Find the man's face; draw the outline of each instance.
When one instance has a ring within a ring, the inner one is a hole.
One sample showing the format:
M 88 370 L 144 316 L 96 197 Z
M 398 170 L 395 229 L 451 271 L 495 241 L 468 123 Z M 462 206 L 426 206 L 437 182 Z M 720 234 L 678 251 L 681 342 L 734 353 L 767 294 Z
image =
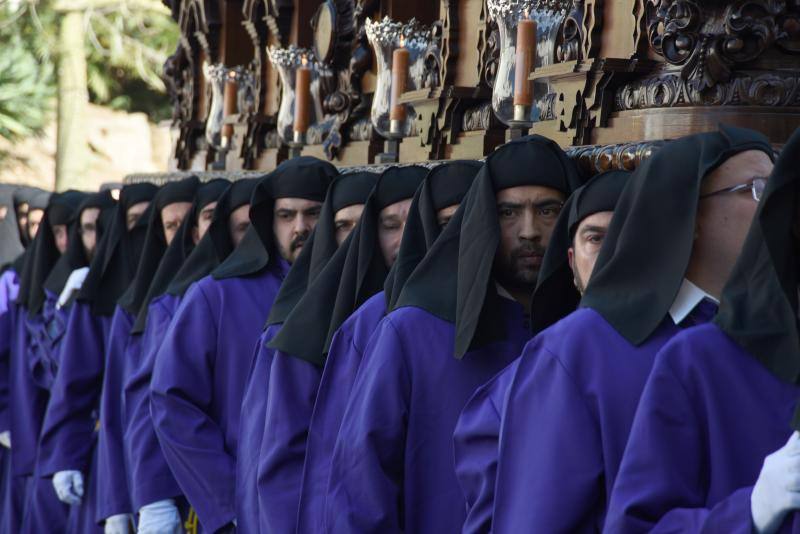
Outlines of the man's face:
M 191 202 L 176 202 L 167 205 L 162 208 L 161 213 L 162 222 L 164 234 L 167 245 L 171 243 L 175 236 L 186 215 L 191 208 Z
M 378 236 L 380 248 L 387 267 L 391 267 L 396 260 L 412 199 L 409 198 L 387 206 L 380 211 L 379 215 Z
M 244 204 L 231 212 L 228 223 L 230 235 L 234 248 L 241 242 L 250 224 L 249 213 L 250 204 Z
M 437 221 L 440 229 L 444 229 L 444 228 L 449 222 L 457 210 L 460 204 L 455 204 L 450 206 L 443 208 L 437 211 Z
M 28 212 L 27 224 L 28 232 L 28 236 L 31 241 L 34 239 L 37 233 L 42 219 L 44 215 L 44 210 L 40 209 L 33 209 Z
M 292 264 L 300 253 L 305 242 L 318 221 L 321 208 L 321 202 L 297 198 L 280 198 L 275 201 L 274 211 L 273 230 L 282 257 Z
M 100 208 L 94 207 L 83 209 L 80 218 L 80 233 L 82 242 L 87 258 L 92 259 L 96 248 L 97 232 L 97 220 L 100 214 Z
M 198 217 L 195 225 L 192 230 L 192 238 L 195 246 L 205 234 L 210 226 L 213 219 L 213 214 L 217 204 L 215 200 L 202 208 L 198 214 Z
M 495 275 L 501 285 L 510 291 L 520 290 L 526 292 L 534 289 L 545 251 L 564 201 L 564 194 L 552 188 L 532 186 L 521 186 L 500 190 L 496 196 L 501 238 L 495 259 Z
M 364 208 L 364 204 L 354 204 L 341 209 L 335 213 L 334 220 L 337 244 L 341 245 L 357 224 L 360 218 Z
M 582 295 L 585 291 L 586 286 L 590 278 L 604 239 L 607 234 L 609 225 L 613 216 L 613 211 L 602 211 L 588 216 L 579 223 L 573 241 L 573 246 L 568 249 L 568 258 L 570 267 L 573 271 L 575 286 Z
M 695 239 L 692 253 L 693 259 L 702 262 L 706 269 L 718 273 L 722 279 L 727 279 L 739 255 L 757 207 L 750 188 L 746 188 L 742 191 L 734 193 L 723 193 L 700 199 L 696 218 Z M 730 158 L 714 171 L 704 178 L 701 188 L 701 195 L 747 183 L 758 177 L 768 177 L 774 165 L 768 156 L 760 151 L 753 150 L 740 153 Z
M 126 227 L 128 231 L 130 231 L 147 208 L 150 203 L 145 201 L 134 204 L 129 207 L 126 212 Z
M 64 254 L 66 252 L 68 244 L 68 237 L 67 226 L 62 224 L 57 225 L 51 225 L 51 227 L 56 247 L 60 254 Z
M 21 203 L 16 206 L 16 210 L 17 220 L 21 234 L 27 233 L 27 228 L 29 207 L 29 203 Z

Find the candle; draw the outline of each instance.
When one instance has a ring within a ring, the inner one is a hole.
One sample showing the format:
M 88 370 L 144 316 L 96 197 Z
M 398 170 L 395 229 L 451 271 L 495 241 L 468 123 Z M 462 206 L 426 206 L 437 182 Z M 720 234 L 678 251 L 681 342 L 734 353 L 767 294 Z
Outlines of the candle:
M 404 46 L 404 40 L 401 35 L 400 42 L 400 47 L 394 50 L 392 58 L 392 77 L 390 107 L 390 120 L 401 122 L 406 119 L 406 113 L 405 106 L 399 102 L 400 97 L 405 91 L 407 77 L 409 58 L 409 52 Z
M 536 42 L 537 26 L 535 21 L 527 19 L 527 12 L 524 19 L 518 21 L 517 32 L 515 73 L 514 94 L 513 101 L 514 105 L 529 106 L 533 103 L 533 96 L 531 84 L 528 78 L 534 67 L 534 59 L 536 52 Z
M 236 114 L 238 106 L 237 103 L 238 83 L 236 77 L 236 73 L 233 71 L 228 71 L 225 82 L 223 103 L 224 111 L 224 116 L 226 119 L 231 116 Z M 222 137 L 229 140 L 233 135 L 233 125 L 226 122 L 222 129 Z
M 294 127 L 294 132 L 301 134 L 305 134 L 309 128 L 310 96 L 310 91 L 311 71 L 307 64 L 307 59 L 305 55 L 302 58 L 302 64 L 296 71 L 295 89 L 296 97 L 295 104 Z

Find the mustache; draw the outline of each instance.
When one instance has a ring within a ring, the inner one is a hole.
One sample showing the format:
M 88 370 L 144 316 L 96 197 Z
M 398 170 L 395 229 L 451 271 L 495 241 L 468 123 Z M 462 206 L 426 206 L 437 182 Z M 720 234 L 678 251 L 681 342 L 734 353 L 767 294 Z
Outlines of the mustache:
M 511 256 L 513 259 L 517 259 L 523 256 L 544 256 L 546 248 L 540 244 L 531 242 L 527 242 L 515 248 L 511 252 Z
M 296 236 L 291 242 L 290 245 L 290 250 L 293 251 L 303 246 L 307 240 L 308 236 L 306 235 Z

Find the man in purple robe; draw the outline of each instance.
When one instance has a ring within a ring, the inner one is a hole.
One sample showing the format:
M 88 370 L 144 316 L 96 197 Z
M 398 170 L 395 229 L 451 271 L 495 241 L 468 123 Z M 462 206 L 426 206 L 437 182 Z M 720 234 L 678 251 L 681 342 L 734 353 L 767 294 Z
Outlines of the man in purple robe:
M 265 346 L 303 295 L 309 285 L 318 275 L 359 222 L 366 201 L 378 178 L 377 173 L 359 172 L 340 176 L 330 184 L 320 214 L 320 218 L 304 249 L 290 270 L 282 285 L 269 314 L 266 328 L 256 345 L 255 354 L 242 403 L 237 456 L 236 498 L 238 530 L 242 532 L 258 532 L 257 469 L 261 442 L 264 431 L 264 420 L 269 372 L 273 351 Z
M 145 506 L 171 499 L 182 504 L 180 491 L 165 460 L 156 436 L 150 415 L 149 386 L 156 354 L 174 313 L 186 288 L 193 281 L 207 275 L 234 247 L 233 236 L 229 229 L 229 214 L 243 206 L 248 206 L 256 180 L 246 179 L 230 184 L 227 180 L 216 179 L 202 185 L 196 197 L 193 208 L 174 241 L 168 247 L 149 288 L 147 296 L 131 332 L 133 337 L 140 337 L 141 350 L 137 361 L 130 364 L 122 392 L 125 412 L 124 438 L 125 458 L 129 479 L 132 509 L 140 512 Z M 217 256 L 216 249 L 222 250 L 225 256 Z M 219 241 L 215 247 L 213 240 Z
M 110 226 L 104 235 L 76 301 L 71 307 L 66 331 L 58 349 L 59 365 L 41 428 L 37 466 L 39 476 L 53 479 L 51 485 L 61 501 L 71 505 L 66 532 L 86 532 L 99 531 L 94 517 L 96 481 L 94 476 L 97 415 L 103 373 L 104 353 L 115 303 L 132 279 L 147 225 L 138 223 L 158 188 L 151 184 L 134 184 L 123 189 Z M 89 483 L 83 488 L 86 476 Z
M 122 386 L 128 366 L 133 364 L 139 355 L 141 337 L 129 335 L 134 321 L 161 259 L 190 208 L 199 184 L 198 178 L 193 176 L 182 180 L 168 183 L 162 186 L 154 198 L 146 225 L 146 231 L 135 275 L 125 292 L 120 298 L 115 309 L 105 350 L 105 360 L 100 400 L 96 479 L 97 495 L 95 518 L 97 522 L 103 524 L 106 534 L 126 533 L 129 529 L 132 511 L 128 485 L 129 477 L 125 460 L 122 441 L 125 416 L 122 402 Z
M 330 333 L 359 305 L 382 287 L 387 273 L 397 253 L 414 191 L 428 172 L 425 168 L 416 166 L 391 167 L 382 173 L 365 204 L 357 226 L 346 243 L 327 264 L 271 340 L 262 337 L 257 357 L 269 363 L 266 374 L 265 403 L 257 465 L 259 532 L 282 532 L 295 530 L 306 437 Z M 273 315 L 267 325 L 277 325 L 281 318 Z
M 798 167 L 800 163 L 800 131 L 796 131 L 783 149 L 767 181 L 764 174 L 703 188 L 702 210 L 712 203 L 759 205 L 740 257 L 721 295 L 720 310 L 713 323 L 685 330 L 660 350 L 641 397 L 611 497 L 606 525 L 607 532 L 734 532 L 749 533 L 798 532 L 800 525 L 798 483 L 800 464 L 798 401 L 800 397 L 800 334 L 798 330 Z M 720 225 L 724 221 L 708 219 L 705 224 Z M 743 226 L 732 217 L 723 223 Z
M 708 321 L 716 312 L 716 300 L 739 252 L 756 203 L 726 204 L 699 199 L 705 188 L 737 184 L 770 171 L 772 152 L 768 140 L 756 132 L 722 126 L 719 131 L 695 135 L 668 143 L 638 169 L 628 183 L 618 203 L 580 308 L 527 343 L 510 388 L 502 425 L 492 528 L 496 532 L 594 532 L 602 529 L 607 503 L 623 452 L 636 406 L 657 351 L 682 328 Z M 707 224 L 707 220 L 736 220 L 736 224 Z
M 533 334 L 537 333 L 573 311 L 590 277 L 618 199 L 628 179 L 629 173 L 625 171 L 609 171 L 595 177 L 574 192 L 566 202 L 557 222 L 540 271 L 532 302 Z M 470 399 L 459 417 L 454 434 L 455 469 L 467 504 L 467 517 L 461 532 L 491 532 L 491 518 L 497 469 L 498 445 L 506 395 L 519 363 L 517 359 L 486 384 L 480 387 Z
M 409 211 L 400 245 L 384 283 L 384 290 L 371 297 L 352 314 L 333 334 L 327 353 L 309 424 L 297 517 L 297 532 L 321 532 L 324 524 L 324 500 L 330 466 L 331 454 L 344 410 L 366 343 L 412 271 L 436 239 L 455 211 L 469 188 L 480 166 L 478 162 L 454 161 L 442 164 L 431 170 L 416 192 Z
M 166 459 L 183 493 L 195 511 L 204 530 L 233 529 L 235 524 L 235 480 L 238 427 L 242 397 L 253 354 L 253 348 L 290 262 L 296 259 L 315 224 L 329 183 L 337 173 L 334 166 L 309 157 L 299 157 L 285 162 L 260 181 L 253 194 L 250 210 L 251 226 L 236 249 L 211 275 L 195 283 L 186 293 L 171 323 L 156 357 L 151 384 L 151 412 L 157 435 Z M 140 515 L 140 525 L 149 521 L 144 509 Z M 173 509 L 171 521 L 177 521 L 177 511 Z
M 459 412 L 473 391 L 516 357 L 530 334 L 526 310 L 549 239 L 563 202 L 579 181 L 575 166 L 556 144 L 537 135 L 507 143 L 488 157 L 455 215 L 404 285 L 394 308 L 379 324 L 365 350 L 340 427 L 333 454 L 325 510 L 325 530 L 329 532 L 456 532 L 464 522 L 463 500 L 452 467 L 452 434 Z

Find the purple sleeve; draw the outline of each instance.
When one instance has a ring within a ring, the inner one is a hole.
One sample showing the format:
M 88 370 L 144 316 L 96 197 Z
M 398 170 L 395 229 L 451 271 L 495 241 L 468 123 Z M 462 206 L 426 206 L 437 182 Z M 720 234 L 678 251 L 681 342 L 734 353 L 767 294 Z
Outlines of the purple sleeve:
M 259 532 L 263 534 L 272 533 L 295 532 L 297 523 L 297 514 L 308 430 L 321 375 L 321 369 L 304 360 L 275 351 L 270 372 L 260 457 L 258 467 Z
M 39 454 L 39 467 L 43 476 L 48 476 L 63 470 L 79 470 L 87 474 L 95 439 L 96 413 L 99 403 L 103 377 L 104 357 L 104 337 L 101 325 L 92 315 L 88 305 L 79 302 L 72 305 L 67 328 L 60 351 L 60 366 L 51 390 L 51 394 L 42 430 Z
M 183 493 L 194 508 L 204 529 L 212 532 L 231 522 L 235 516 L 235 458 L 226 448 L 223 430 L 209 414 L 213 396 L 213 377 L 216 364 L 218 328 L 214 312 L 199 284 L 195 284 L 186 294 L 174 317 L 156 357 L 151 384 L 151 414 L 158 438 L 168 464 Z
M 264 415 L 266 411 L 267 389 L 274 350 L 265 346 L 279 329 L 280 325 L 270 325 L 261 335 L 254 349 L 255 353 L 251 367 L 242 403 L 237 453 L 236 495 L 237 517 L 237 526 L 243 533 L 258 532 L 259 519 L 257 481 L 258 462 L 264 430 Z
M 706 505 L 708 459 L 706 455 L 708 447 L 699 421 L 684 388 L 668 365 L 656 365 L 648 381 L 640 402 L 618 476 L 614 485 L 606 523 L 608 532 L 632 533 L 637 532 L 704 532 L 708 531 L 749 534 L 752 530 L 750 511 L 750 495 L 752 487 L 742 487 L 712 507 Z
M 127 313 L 118 308 L 115 315 L 107 346 L 105 368 L 100 408 L 100 428 L 98 433 L 97 456 L 98 467 L 97 472 L 97 520 L 103 520 L 113 515 L 132 512 L 123 442 L 123 418 L 121 400 L 122 383 L 124 378 L 126 363 L 135 358 L 140 346 L 138 336 L 134 339 L 130 335 L 131 320 Z
M 333 454 L 325 511 L 326 530 L 332 532 L 401 532 L 403 528 L 400 512 L 403 498 L 404 459 L 411 384 L 403 351 L 403 342 L 389 318 L 385 318 L 367 347 L 340 428 Z
M 181 491 L 167 463 L 156 435 L 150 412 L 150 385 L 157 354 L 169 326 L 171 316 L 165 311 L 161 313 L 157 303 L 150 306 L 145 330 L 142 336 L 142 351 L 139 363 L 129 376 L 123 388 L 126 409 L 128 416 L 124 432 L 125 453 L 129 465 L 131 484 L 131 501 L 135 512 L 143 506 L 161 500 L 181 496 Z
M 558 358 L 540 345 L 540 336 L 527 345 L 510 391 L 501 434 L 494 514 L 494 532 L 512 533 L 525 532 L 595 532 L 601 528 L 603 517 L 596 511 L 605 505 L 602 474 L 603 465 L 598 424 L 573 380 Z M 565 510 L 584 510 L 583 514 L 564 513 Z

